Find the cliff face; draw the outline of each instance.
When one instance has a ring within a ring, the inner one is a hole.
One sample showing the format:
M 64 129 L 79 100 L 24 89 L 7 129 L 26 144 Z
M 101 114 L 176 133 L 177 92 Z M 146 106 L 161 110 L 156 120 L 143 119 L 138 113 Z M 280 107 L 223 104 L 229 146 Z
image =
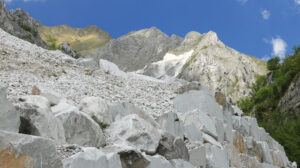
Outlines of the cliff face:
M 290 111 L 294 113 L 299 115 L 300 113 L 300 75 L 298 75 L 298 77 L 290 84 L 289 88 L 286 93 L 284 97 L 282 97 L 279 103 L 279 107 L 282 112 Z
M 200 34 L 196 32 L 192 32 L 187 35 L 182 43 L 176 49 L 168 51 L 164 57 L 164 59 L 147 66 L 141 71 L 144 74 L 153 76 L 162 79 L 168 79 L 177 78 L 189 81 L 198 81 L 213 91 L 221 91 L 227 96 L 231 98 L 234 103 L 240 98 L 250 93 L 250 85 L 255 82 L 257 75 L 263 75 L 266 73 L 265 62 L 256 58 L 238 52 L 228 47 L 222 43 L 214 32 L 209 32 L 205 34 Z
M 112 39 L 112 38 L 109 34 L 98 27 L 96 26 L 88 26 L 84 28 L 72 28 L 66 25 L 60 25 L 58 26 L 51 27 L 45 26 L 40 26 L 39 25 L 38 30 L 42 38 L 46 43 L 49 37 L 49 36 L 54 37 L 57 41 L 56 40 L 56 45 L 58 46 L 65 42 L 69 43 L 70 45 L 76 52 L 85 57 L 96 51 L 99 48 Z
M 20 38 L 35 44 L 44 48 L 48 48 L 48 47 L 45 42 L 41 39 L 37 29 L 40 25 L 40 23 L 29 16 L 29 14 L 25 12 L 21 9 L 19 9 L 8 11 L 6 10 L 6 6 L 4 2 L 0 1 L 0 28 L 13 35 Z

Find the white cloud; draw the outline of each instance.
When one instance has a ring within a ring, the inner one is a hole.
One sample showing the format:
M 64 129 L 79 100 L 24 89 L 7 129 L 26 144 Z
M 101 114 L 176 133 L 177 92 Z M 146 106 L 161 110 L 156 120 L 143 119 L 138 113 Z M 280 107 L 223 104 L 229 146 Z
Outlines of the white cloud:
M 260 59 L 262 59 L 266 61 L 267 61 L 272 58 L 277 56 L 281 58 L 284 58 L 286 54 L 286 49 L 288 45 L 287 44 L 283 39 L 278 36 L 275 38 L 271 38 L 273 39 L 269 40 L 266 38 L 261 39 L 267 44 L 273 45 L 272 46 L 273 50 L 271 54 L 269 55 L 265 55 L 265 56 Z
M 264 20 L 268 20 L 269 19 L 271 14 L 269 13 L 271 12 L 265 9 L 261 11 L 261 14 Z M 299 0 L 299 1 L 300 1 L 300 0 Z
M 294 0 L 297 5 L 300 5 L 300 0 Z
M 246 2 L 249 0 L 235 0 L 238 2 L 242 4 L 248 3 Z
M 278 57 L 283 58 L 285 57 L 287 44 L 284 40 L 279 37 L 275 38 L 272 38 L 271 43 L 273 46 L 273 51 L 272 55 L 275 56 L 280 56 Z

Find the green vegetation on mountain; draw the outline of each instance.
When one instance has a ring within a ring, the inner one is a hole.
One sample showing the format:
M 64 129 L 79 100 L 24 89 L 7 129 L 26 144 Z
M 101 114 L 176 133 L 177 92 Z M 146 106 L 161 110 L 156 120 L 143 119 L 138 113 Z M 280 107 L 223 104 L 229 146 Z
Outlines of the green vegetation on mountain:
M 57 47 L 56 43 L 57 39 L 51 36 L 48 36 L 47 40 L 46 41 L 49 46 L 49 49 L 52 50 L 56 50 L 57 48 Z
M 283 145 L 290 160 L 295 160 L 299 166 L 300 162 L 300 114 L 289 109 L 287 110 L 282 110 L 279 105 L 280 100 L 284 97 L 291 83 L 298 79 L 300 72 L 300 47 L 295 47 L 295 51 L 293 55 L 286 56 L 281 62 L 279 57 L 268 60 L 267 67 L 270 72 L 267 76 L 260 76 L 252 87 L 252 94 L 248 97 L 243 98 L 238 102 L 238 106 L 248 115 L 254 115 L 257 119 L 260 125 L 264 127 L 271 135 L 275 139 L 281 144 Z
M 60 25 L 55 27 L 41 26 L 38 29 L 38 30 L 41 37 L 50 47 L 51 44 L 48 40 L 49 36 L 55 38 L 56 40 L 56 48 L 58 48 L 62 43 L 66 42 L 77 52 L 81 55 L 83 56 L 87 56 L 92 53 L 96 51 L 103 45 L 112 39 L 112 37 L 106 32 L 102 30 L 96 26 L 90 26 L 83 28 L 72 28 L 66 25 Z

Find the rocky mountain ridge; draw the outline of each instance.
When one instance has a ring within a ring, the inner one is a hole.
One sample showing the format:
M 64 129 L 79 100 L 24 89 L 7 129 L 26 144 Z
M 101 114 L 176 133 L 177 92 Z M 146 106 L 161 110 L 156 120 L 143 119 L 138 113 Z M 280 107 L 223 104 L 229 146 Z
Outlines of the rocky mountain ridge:
M 6 5 L 4 2 L 0 1 L 0 28 L 1 28 L 11 34 L 25 40 L 38 45 L 44 48 L 48 48 L 48 47 L 44 41 L 43 41 L 39 35 L 38 30 L 39 25 L 40 27 L 40 23 L 29 16 L 29 14 L 25 12 L 21 9 L 12 10 L 7 12 Z
M 111 63 L 100 60 L 101 69 L 90 69 L 80 65 L 81 60 L 77 60 L 59 51 L 49 51 L 17 38 L 0 29 L 0 86 L 8 88 L 1 90 L 0 97 L 0 167 L 28 167 L 41 168 L 54 167 L 77 168 L 81 167 L 92 168 L 100 166 L 107 168 L 132 168 L 137 167 L 158 168 L 162 167 L 179 168 L 210 167 L 208 168 L 251 167 L 267 168 L 272 167 L 296 167 L 295 163 L 291 163 L 286 157 L 283 147 L 274 140 L 271 136 L 258 126 L 255 118 L 244 117 L 239 109 L 227 102 L 226 97 L 219 92 L 213 94 L 201 84 L 196 82 L 176 81 L 168 82 L 133 73 L 124 73 Z M 109 73 L 119 74 L 117 76 Z
M 92 56 L 94 57 L 108 60 L 116 64 L 124 71 L 137 71 L 138 73 L 165 80 L 183 79 L 187 81 L 198 81 L 214 92 L 219 91 L 223 92 L 227 96 L 235 103 L 238 99 L 250 93 L 250 86 L 255 82 L 257 75 L 263 75 L 267 73 L 265 62 L 254 57 L 242 54 L 228 47 L 221 42 L 215 32 L 209 32 L 205 34 L 201 34 L 197 32 L 189 32 L 184 39 L 174 35 L 171 38 L 156 28 L 151 28 L 133 32 L 113 40 L 102 47 Z

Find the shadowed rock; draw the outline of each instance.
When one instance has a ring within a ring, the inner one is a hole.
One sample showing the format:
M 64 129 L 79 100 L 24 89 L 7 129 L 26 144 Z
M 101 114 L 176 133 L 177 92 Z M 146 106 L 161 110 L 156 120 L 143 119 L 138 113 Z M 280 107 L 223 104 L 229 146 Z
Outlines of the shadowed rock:
M 140 153 L 133 150 L 129 150 L 127 151 L 123 151 L 119 152 L 120 157 L 122 165 L 122 168 L 146 168 L 149 164 L 150 162 Z
M 185 145 L 183 140 L 177 137 L 176 139 L 173 135 L 172 135 L 168 133 L 164 133 L 159 143 L 159 145 L 157 149 L 157 153 L 163 156 L 167 159 L 169 160 L 174 159 L 182 159 L 188 161 L 189 159 L 189 155 L 188 150 Z

